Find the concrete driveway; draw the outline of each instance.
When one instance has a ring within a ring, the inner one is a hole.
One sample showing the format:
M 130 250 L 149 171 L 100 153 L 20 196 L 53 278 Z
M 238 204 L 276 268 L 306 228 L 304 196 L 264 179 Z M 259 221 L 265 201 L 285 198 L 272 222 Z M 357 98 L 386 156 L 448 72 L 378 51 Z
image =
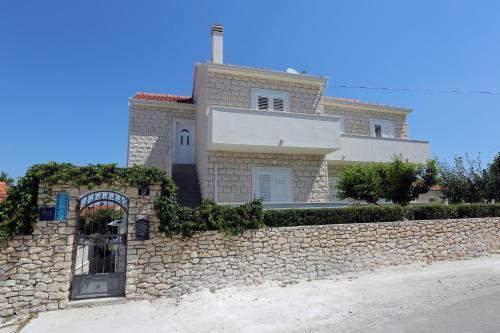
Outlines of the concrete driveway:
M 124 304 L 65 310 L 43 313 L 20 331 L 26 333 L 133 332 L 364 332 L 500 332 L 500 255 L 471 260 L 395 267 L 371 273 L 351 274 L 328 280 L 308 281 L 292 284 L 267 283 L 259 286 L 221 289 L 212 294 L 208 289 L 185 297 L 177 303 L 171 300 L 162 299 L 153 301 L 128 302 Z

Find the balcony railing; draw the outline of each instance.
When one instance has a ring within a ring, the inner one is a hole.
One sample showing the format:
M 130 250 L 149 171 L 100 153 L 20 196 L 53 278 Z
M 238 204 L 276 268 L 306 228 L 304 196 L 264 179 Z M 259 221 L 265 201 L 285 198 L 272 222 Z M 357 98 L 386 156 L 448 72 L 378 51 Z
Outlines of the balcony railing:
M 328 154 L 341 148 L 340 127 L 340 117 L 275 111 L 267 111 L 222 107 L 213 107 L 209 110 L 207 134 L 208 150 L 214 150 L 248 152 L 296 153 L 307 154 Z
M 425 162 L 429 157 L 429 145 L 428 141 L 423 141 L 406 139 L 390 138 L 382 138 L 367 136 L 345 134 L 341 134 L 341 149 L 327 155 L 327 159 L 331 163 L 375 162 L 389 162 L 395 154 L 400 154 L 411 162 Z

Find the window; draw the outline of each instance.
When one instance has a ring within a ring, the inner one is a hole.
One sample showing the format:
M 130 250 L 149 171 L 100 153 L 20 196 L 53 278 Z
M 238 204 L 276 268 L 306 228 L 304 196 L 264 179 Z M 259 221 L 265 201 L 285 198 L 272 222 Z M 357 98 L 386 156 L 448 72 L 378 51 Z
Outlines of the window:
M 181 131 L 180 140 L 180 144 L 181 146 L 185 145 L 189 146 L 190 145 L 190 141 L 189 130 L 185 129 L 182 129 Z
M 289 168 L 269 167 L 271 168 L 258 167 L 252 169 L 252 184 L 253 196 L 256 198 L 261 198 L 263 201 L 268 203 L 273 202 L 293 202 L 292 177 L 292 170 Z
M 338 198 L 338 193 L 339 191 L 337 187 L 339 181 L 339 177 L 337 176 L 330 176 L 329 178 L 328 176 L 329 186 L 329 201 L 332 202 L 348 202 L 348 200 L 346 199 L 342 199 Z
M 393 138 L 394 136 L 394 125 L 393 121 L 382 119 L 371 119 L 369 120 L 370 128 L 370 132 L 371 136 L 375 137 L 388 138 Z
M 289 97 L 287 92 L 273 90 L 257 89 L 255 88 L 251 90 L 251 108 L 254 109 L 272 111 L 280 111 L 289 112 Z

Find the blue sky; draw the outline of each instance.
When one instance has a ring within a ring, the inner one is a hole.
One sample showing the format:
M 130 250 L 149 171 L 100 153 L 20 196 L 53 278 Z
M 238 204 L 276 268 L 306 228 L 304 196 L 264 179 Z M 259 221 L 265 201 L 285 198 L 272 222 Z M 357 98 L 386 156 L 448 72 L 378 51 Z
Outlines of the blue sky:
M 330 78 L 330 85 L 364 85 L 369 86 L 500 91 L 500 2 L 494 1 L 161 1 L 48 1 L 0 1 L 0 169 L 15 177 L 21 176 L 30 165 L 53 160 L 78 164 L 115 162 L 124 166 L 126 159 L 128 115 L 127 101 L 137 91 L 144 91 L 190 95 L 192 87 L 194 63 L 210 59 L 210 28 L 213 23 L 222 23 L 225 27 L 224 62 L 282 70 L 291 67 Z M 431 140 L 432 155 L 448 161 L 457 153 L 481 154 L 484 166 L 500 148 L 500 95 L 475 95 L 440 93 L 395 92 L 329 87 L 326 94 L 414 108 L 409 118 L 411 138 Z

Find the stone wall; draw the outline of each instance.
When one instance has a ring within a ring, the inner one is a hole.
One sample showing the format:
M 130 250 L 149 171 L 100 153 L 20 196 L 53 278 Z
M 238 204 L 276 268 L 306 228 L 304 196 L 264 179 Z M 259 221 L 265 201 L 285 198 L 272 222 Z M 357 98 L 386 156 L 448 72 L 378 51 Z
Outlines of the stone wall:
M 77 222 L 77 204 L 79 196 L 92 190 L 86 186 L 78 187 L 60 184 L 50 188 L 41 185 L 38 195 L 38 206 L 54 204 L 56 194 L 63 191 L 69 193 L 68 221 L 46 222 L 36 222 L 32 235 L 15 237 L 7 241 L 0 243 L 0 317 L 38 312 L 64 308 L 69 300 L 75 248 L 75 238 Z M 98 189 L 118 191 L 129 198 L 128 229 L 131 238 L 135 232 L 135 221 L 142 218 L 149 219 L 154 225 L 158 225 L 153 206 L 154 199 L 160 194 L 160 186 L 154 186 L 150 187 L 150 195 L 146 197 L 139 196 L 137 187 L 116 186 L 103 184 Z
M 222 106 L 242 108 L 251 108 L 251 89 L 254 88 L 274 90 L 288 92 L 289 96 L 290 112 L 305 113 L 321 113 L 322 109 L 321 89 L 319 85 L 310 85 L 285 81 L 252 77 L 250 76 L 218 73 L 209 71 L 208 76 L 208 93 L 209 105 L 214 106 Z
M 369 121 L 370 118 L 383 119 L 393 121 L 394 125 L 394 137 L 408 139 L 409 135 L 406 115 L 384 112 L 367 111 L 345 107 L 334 106 L 324 103 L 323 110 L 324 114 L 343 116 L 344 132 L 347 134 L 364 135 L 369 136 L 371 135 Z
M 171 161 L 173 160 L 173 125 L 174 119 L 184 119 L 195 120 L 196 109 L 178 108 L 163 105 L 149 106 L 143 105 L 139 102 L 133 102 L 130 113 L 129 126 L 128 161 L 128 166 L 139 165 L 143 165 L 155 167 L 165 170 L 170 174 Z
M 218 288 L 228 286 L 254 284 L 269 280 L 317 279 L 343 273 L 370 270 L 385 266 L 468 258 L 500 252 L 500 218 L 479 218 L 473 219 L 398 222 L 297 227 L 247 231 L 241 236 L 231 236 L 215 231 L 195 234 L 192 239 L 166 238 L 157 233 L 148 241 L 129 240 L 129 268 L 127 284 L 127 298 L 146 298 L 164 295 L 175 296 L 213 286 Z
M 293 198 L 294 202 L 328 202 L 328 168 L 325 156 L 315 155 L 261 153 L 244 153 L 232 152 L 210 151 L 208 155 L 207 172 L 207 179 L 204 185 L 205 198 L 215 198 L 215 168 L 217 164 L 217 198 L 219 202 L 228 203 L 244 203 L 253 199 L 252 190 L 252 167 L 288 167 L 292 169 L 292 176 Z

